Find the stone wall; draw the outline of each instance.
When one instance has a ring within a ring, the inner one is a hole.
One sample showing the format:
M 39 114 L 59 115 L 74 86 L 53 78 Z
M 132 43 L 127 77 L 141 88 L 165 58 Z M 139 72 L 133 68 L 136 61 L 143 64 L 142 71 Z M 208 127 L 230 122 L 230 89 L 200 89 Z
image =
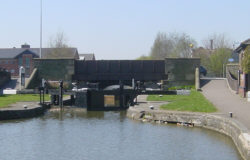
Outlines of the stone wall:
M 248 160 L 250 159 L 250 135 L 248 130 L 243 126 L 232 118 L 223 117 L 218 115 L 208 114 L 195 113 L 187 112 L 178 112 L 170 111 L 154 110 L 146 111 L 138 109 L 135 107 L 130 107 L 128 111 L 127 112 L 127 116 L 132 119 L 150 122 L 165 123 L 174 123 L 172 122 L 183 124 L 192 124 L 193 126 L 206 128 L 209 129 L 222 133 L 228 136 L 232 139 L 239 151 L 243 158 L 243 159 Z
M 229 73 L 230 72 L 237 80 L 238 76 L 239 64 L 237 63 L 230 63 L 232 64 L 228 64 L 226 65 L 226 69 Z
M 236 92 L 237 94 L 238 92 L 239 84 L 238 80 L 238 76 L 239 64 L 227 64 L 226 69 L 226 76 L 228 84 L 231 89 L 232 90 Z
M 26 108 L 28 109 L 23 108 L 17 109 L 6 108 L 0 109 L 0 121 L 3 120 L 7 120 L 20 119 L 36 117 L 42 115 L 46 110 L 50 108 L 50 105 L 48 104 L 43 104 L 45 105 L 33 106 L 31 107 L 33 108 Z
M 34 64 L 38 71 L 38 79 L 41 81 L 42 78 L 47 79 L 45 80 L 56 81 L 62 80 L 66 83 L 71 83 L 72 81 L 72 76 L 74 73 L 74 68 L 75 60 L 73 59 L 34 59 Z
M 165 61 L 165 73 L 168 74 L 168 79 L 165 84 L 169 87 L 174 86 L 194 85 L 195 85 L 195 68 L 200 66 L 200 59 L 198 58 L 166 58 Z
M 38 78 L 38 73 L 37 68 L 35 68 L 30 76 L 30 77 L 27 81 L 25 88 L 28 89 L 33 89 L 38 87 L 40 83 L 38 82 L 40 82 Z

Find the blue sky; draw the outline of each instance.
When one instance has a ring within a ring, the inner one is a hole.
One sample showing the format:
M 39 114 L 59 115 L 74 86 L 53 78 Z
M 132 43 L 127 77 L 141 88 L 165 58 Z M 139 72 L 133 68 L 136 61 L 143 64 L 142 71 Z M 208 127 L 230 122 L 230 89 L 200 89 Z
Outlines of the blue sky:
M 202 40 L 215 33 L 222 33 L 227 35 L 233 42 L 241 42 L 250 37 L 250 0 L 165 0 L 69 0 L 43 0 L 43 46 L 47 48 L 50 37 L 60 31 L 64 32 L 70 45 L 78 48 L 79 53 L 95 53 L 97 59 L 133 59 L 143 54 L 149 53 L 154 40 L 158 32 L 185 32 L 193 38 L 200 44 Z M 31 47 L 39 47 L 40 5 L 40 0 L 9 0 L 1 2 L 0 9 L 0 17 L 1 21 L 0 30 L 0 48 L 18 47 L 25 42 L 31 45 Z

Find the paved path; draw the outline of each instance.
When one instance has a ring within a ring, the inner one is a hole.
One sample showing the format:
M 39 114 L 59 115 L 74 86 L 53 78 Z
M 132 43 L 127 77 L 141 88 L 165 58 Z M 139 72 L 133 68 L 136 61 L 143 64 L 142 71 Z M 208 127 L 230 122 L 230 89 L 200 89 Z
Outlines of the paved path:
M 244 125 L 249 129 L 250 129 L 250 102 L 247 102 L 246 99 L 240 98 L 240 96 L 233 93 L 228 88 L 226 80 L 210 80 L 209 82 L 205 84 L 202 88 L 202 92 L 204 96 L 218 108 L 219 112 L 225 114 L 229 115 L 229 112 L 233 112 L 233 115 L 236 120 L 240 122 Z
M 159 110 L 161 105 L 168 104 L 168 102 L 164 101 L 148 101 L 146 100 L 148 95 L 141 95 L 137 96 L 137 102 L 139 103 L 134 106 L 138 108 L 139 107 L 144 109 L 142 110 L 151 110 L 150 107 L 151 106 L 155 107 L 154 108 L 154 110 Z

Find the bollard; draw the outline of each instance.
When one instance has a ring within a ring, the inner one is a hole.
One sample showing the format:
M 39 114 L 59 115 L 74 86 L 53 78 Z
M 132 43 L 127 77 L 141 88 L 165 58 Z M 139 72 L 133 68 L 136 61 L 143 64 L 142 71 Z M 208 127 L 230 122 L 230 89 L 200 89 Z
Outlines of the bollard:
M 200 72 L 198 66 L 195 70 L 195 88 L 198 92 L 200 89 Z
M 229 112 L 230 119 L 231 118 L 233 117 L 233 113 L 231 112 Z

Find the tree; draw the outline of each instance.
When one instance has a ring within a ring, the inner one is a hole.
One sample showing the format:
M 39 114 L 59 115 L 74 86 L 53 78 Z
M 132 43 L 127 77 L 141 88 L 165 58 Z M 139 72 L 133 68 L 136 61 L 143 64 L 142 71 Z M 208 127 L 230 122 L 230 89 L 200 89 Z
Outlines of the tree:
M 215 74 L 215 76 L 219 76 L 223 75 L 223 65 L 225 65 L 228 63 L 228 59 L 230 58 L 232 54 L 232 50 L 231 48 L 233 43 L 231 41 L 226 34 L 213 34 L 213 35 L 209 35 L 206 39 L 204 39 L 202 43 L 204 48 L 202 52 L 206 54 L 200 54 L 201 61 L 201 65 L 205 66 L 208 70 L 209 73 Z
M 226 48 L 218 48 L 218 50 L 217 48 L 211 56 L 210 55 L 209 62 L 210 62 L 209 67 L 210 71 L 212 71 L 216 76 L 220 76 L 223 75 L 223 68 L 224 66 L 222 65 L 226 65 L 228 62 L 228 60 L 231 56 L 232 51 L 230 49 Z
M 210 35 L 205 39 L 204 39 L 202 43 L 203 43 L 204 48 L 209 49 L 227 48 L 232 48 L 232 44 L 233 44 L 226 34 L 218 34 L 214 33 L 216 34 Z M 212 42 L 212 47 L 211 45 Z
M 244 52 L 243 58 L 242 59 L 241 64 L 243 71 L 243 72 L 248 73 L 250 73 L 250 46 L 246 47 L 246 48 Z
M 179 57 L 186 58 L 191 57 L 192 53 L 190 46 L 190 44 L 196 44 L 196 43 L 191 37 L 184 33 L 171 33 L 167 34 L 162 32 L 159 32 L 156 37 L 153 45 L 151 49 L 150 57 L 151 57 L 154 59 L 163 59 L 169 57 Z
M 68 58 L 72 57 L 72 53 L 71 52 L 68 48 L 69 48 L 69 45 L 67 43 L 67 39 L 64 33 L 65 32 L 58 32 L 55 37 L 53 35 L 50 39 L 49 44 L 49 48 L 52 48 L 52 51 L 49 53 L 45 54 L 44 58 Z
M 207 69 L 209 68 L 210 62 L 209 57 L 210 59 L 210 54 L 211 54 L 210 50 L 206 49 L 202 47 L 197 48 L 193 49 L 192 54 L 194 59 L 195 58 L 200 58 L 201 64 L 201 65 Z

